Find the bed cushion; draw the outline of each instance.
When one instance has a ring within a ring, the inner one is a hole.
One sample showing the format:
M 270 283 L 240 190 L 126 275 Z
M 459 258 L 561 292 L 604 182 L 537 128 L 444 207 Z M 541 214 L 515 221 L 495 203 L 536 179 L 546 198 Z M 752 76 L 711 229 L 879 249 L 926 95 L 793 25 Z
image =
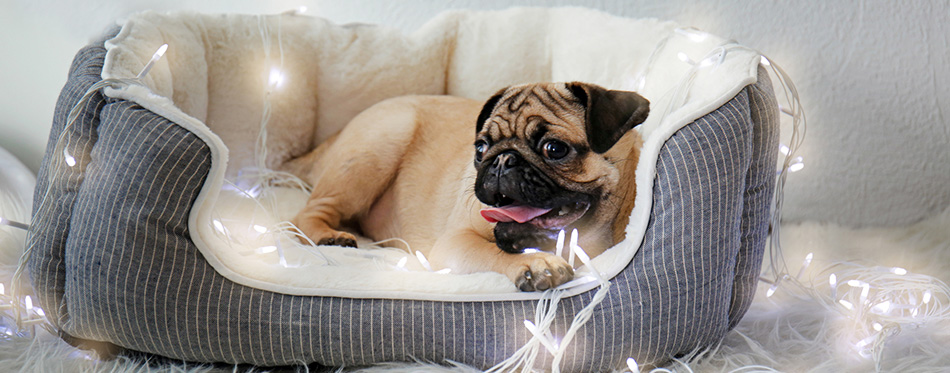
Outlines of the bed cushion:
M 78 53 L 57 109 L 50 143 L 38 181 L 32 231 L 29 239 L 31 280 L 53 324 L 70 339 L 106 342 L 119 348 L 191 361 L 284 365 L 314 362 L 327 365 L 363 365 L 383 361 L 457 361 L 485 369 L 506 359 L 532 338 L 521 322 L 535 319 L 536 298 L 461 298 L 442 295 L 370 296 L 363 294 L 303 294 L 235 281 L 215 266 L 195 238 L 196 204 L 213 184 L 214 163 L 221 160 L 215 141 L 188 123 L 158 107 L 145 108 L 131 96 L 92 94 L 75 124 L 64 131 L 66 116 L 89 86 L 102 79 L 108 36 Z M 591 371 L 618 368 L 628 356 L 643 362 L 656 362 L 717 343 L 747 310 L 758 274 L 767 231 L 777 148 L 777 109 L 767 75 L 759 68 L 756 81 L 739 87 L 719 104 L 693 119 L 683 113 L 676 128 L 654 124 L 653 132 L 671 131 L 657 146 L 647 181 L 642 231 L 632 238 L 636 248 L 606 258 L 622 262 L 609 278 L 612 287 L 567 350 L 559 368 L 569 371 Z M 550 331 L 555 336 L 564 335 L 575 314 L 592 300 L 596 292 L 589 287 L 564 293 Z M 481 94 L 476 88 L 457 88 L 471 81 L 459 79 L 440 88 Z M 210 115 L 208 110 L 191 105 L 192 118 Z M 72 166 L 62 160 L 63 148 L 76 160 Z M 151 82 L 154 94 L 162 96 L 162 82 Z M 541 354 L 538 366 L 552 363 L 549 355 Z M 653 102 L 670 102 L 684 98 L 674 95 Z M 688 100 L 668 107 L 680 109 L 692 102 Z M 503 12 L 491 16 L 503 19 L 513 14 Z

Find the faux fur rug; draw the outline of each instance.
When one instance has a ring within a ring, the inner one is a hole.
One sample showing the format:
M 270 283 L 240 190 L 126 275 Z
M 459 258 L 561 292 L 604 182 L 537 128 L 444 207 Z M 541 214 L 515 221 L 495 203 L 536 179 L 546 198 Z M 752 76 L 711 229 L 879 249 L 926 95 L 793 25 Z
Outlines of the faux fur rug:
M 689 361 L 675 362 L 664 368 L 680 372 L 743 372 L 766 371 L 805 372 L 884 371 L 895 372 L 931 372 L 946 371 L 950 365 L 950 317 L 944 309 L 948 307 L 947 294 L 935 291 L 925 298 L 915 298 L 916 303 L 930 305 L 930 313 L 920 312 L 892 324 L 882 321 L 880 333 L 868 317 L 846 307 L 830 300 L 829 274 L 838 272 L 840 278 L 835 299 L 846 299 L 849 294 L 860 296 L 862 283 L 846 284 L 848 268 L 870 268 L 894 276 L 914 279 L 926 274 L 944 282 L 950 279 L 950 209 L 936 217 L 904 228 L 848 229 L 832 225 L 809 223 L 785 226 L 782 231 L 783 243 L 788 271 L 804 285 L 813 283 L 813 291 L 794 284 L 792 280 L 783 281 L 776 287 L 762 281 L 753 306 L 738 326 L 717 349 L 703 353 Z M 38 332 L 36 339 L 0 334 L 0 371 L 123 372 L 220 372 L 248 370 L 267 371 L 248 367 L 202 366 L 136 361 L 124 359 L 103 361 L 85 352 L 73 348 L 44 332 Z M 449 372 L 475 372 L 471 368 L 418 364 L 392 364 L 360 368 L 327 368 L 299 367 L 290 371 Z M 897 307 L 888 303 L 888 310 L 876 305 L 866 316 L 888 311 L 892 315 Z M 813 253 L 813 261 L 798 275 L 808 253 Z M 864 267 L 831 266 L 840 261 L 847 261 Z M 872 299 L 878 290 L 871 287 L 864 297 Z M 868 338 L 877 335 L 885 338 Z

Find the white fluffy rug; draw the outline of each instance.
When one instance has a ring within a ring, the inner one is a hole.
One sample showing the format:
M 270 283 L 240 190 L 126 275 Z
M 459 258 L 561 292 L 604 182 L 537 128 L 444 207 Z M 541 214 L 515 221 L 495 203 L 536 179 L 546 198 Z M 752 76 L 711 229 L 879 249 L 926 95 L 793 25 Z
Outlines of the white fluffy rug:
M 934 218 L 904 228 L 849 229 L 831 225 L 810 223 L 784 226 L 782 236 L 788 272 L 797 278 L 807 253 L 813 253 L 813 259 L 799 278 L 802 286 L 789 279 L 775 287 L 763 281 L 752 307 L 741 323 L 718 348 L 688 362 L 675 362 L 666 368 L 674 371 L 720 372 L 784 371 L 789 372 L 832 372 L 855 371 L 926 372 L 947 371 L 950 367 L 950 319 L 946 309 L 950 304 L 943 281 L 950 281 L 950 209 Z M 36 339 L 0 335 L 0 371 L 66 372 L 87 371 L 131 372 L 185 371 L 190 372 L 243 370 L 248 367 L 211 367 L 151 364 L 126 360 L 101 361 L 42 332 Z M 396 364 L 344 371 L 394 371 L 469 372 L 475 370 L 465 367 L 444 367 L 421 364 Z M 829 281 L 830 273 L 836 273 L 836 293 L 833 301 Z M 863 266 L 832 265 L 843 260 Z M 931 292 L 913 292 L 921 286 L 930 286 Z M 916 283 L 918 287 L 909 287 L 904 283 Z M 859 306 L 866 299 L 867 307 Z

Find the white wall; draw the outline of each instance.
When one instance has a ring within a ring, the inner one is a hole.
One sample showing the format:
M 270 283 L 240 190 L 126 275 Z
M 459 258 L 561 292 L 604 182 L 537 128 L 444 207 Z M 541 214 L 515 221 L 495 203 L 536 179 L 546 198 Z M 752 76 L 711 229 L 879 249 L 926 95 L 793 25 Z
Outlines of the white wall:
M 950 105 L 950 27 L 945 20 L 950 11 L 947 1 L 776 1 L 714 0 L 696 2 L 681 0 L 524 1 L 472 0 L 436 1 L 415 0 L 393 1 L 251 1 L 211 0 L 193 4 L 189 1 L 106 0 L 59 5 L 50 1 L 0 0 L 0 127 L 0 144 L 34 169 L 38 167 L 50 124 L 55 100 L 64 81 L 73 53 L 107 26 L 110 21 L 136 10 L 191 9 L 206 12 L 275 13 L 305 5 L 310 15 L 322 16 L 337 22 L 380 23 L 411 31 L 442 10 L 453 8 L 500 9 L 512 5 L 584 5 L 622 16 L 668 19 L 736 40 L 763 52 L 785 67 L 797 84 L 809 120 L 804 150 L 806 169 L 790 176 L 786 197 L 786 219 L 827 221 L 853 225 L 898 225 L 912 222 L 944 210 L 950 203 L 950 123 L 943 110 Z

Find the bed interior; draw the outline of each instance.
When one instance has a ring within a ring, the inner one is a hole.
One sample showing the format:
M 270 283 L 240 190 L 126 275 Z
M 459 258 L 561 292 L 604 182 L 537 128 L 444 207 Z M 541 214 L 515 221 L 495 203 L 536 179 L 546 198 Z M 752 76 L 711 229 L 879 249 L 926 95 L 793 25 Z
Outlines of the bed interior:
M 503 275 L 491 273 L 464 275 L 428 271 L 424 260 L 396 240 L 374 244 L 365 239 L 358 249 L 301 245 L 286 222 L 303 204 L 308 194 L 295 180 L 271 171 L 287 160 L 299 156 L 343 127 L 357 113 L 383 99 L 409 94 L 448 94 L 483 100 L 505 85 L 542 81 L 586 81 L 614 89 L 636 90 L 651 101 L 651 116 L 638 129 L 646 141 L 638 170 L 638 197 L 625 240 L 595 259 L 592 265 L 608 279 L 624 268 L 636 252 L 649 217 L 653 169 L 660 146 L 675 130 L 722 105 L 747 85 L 755 82 L 759 55 L 719 37 L 655 20 L 632 20 L 578 8 L 546 9 L 521 8 L 495 12 L 451 12 L 440 15 L 410 35 L 379 26 L 333 24 L 319 18 L 287 14 L 260 16 L 146 12 L 124 19 L 120 33 L 109 42 L 103 77 L 135 77 L 163 43 L 170 47 L 144 79 L 144 86 L 106 90 L 109 96 L 131 100 L 195 132 L 211 146 L 215 165 L 191 214 L 192 239 L 216 270 L 235 282 L 289 294 L 454 300 L 529 299 L 538 295 L 520 293 Z M 579 293 L 596 285 L 587 265 L 567 288 Z

